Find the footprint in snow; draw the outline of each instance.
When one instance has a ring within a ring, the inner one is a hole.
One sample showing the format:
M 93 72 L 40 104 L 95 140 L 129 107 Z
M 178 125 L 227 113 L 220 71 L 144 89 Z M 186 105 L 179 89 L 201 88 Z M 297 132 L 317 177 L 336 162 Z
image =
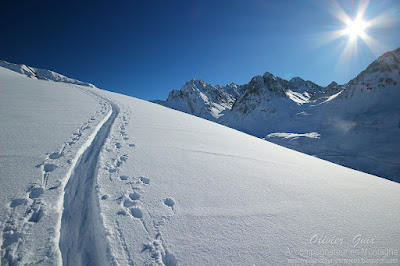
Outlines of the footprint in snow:
M 8 247 L 14 243 L 19 242 L 24 236 L 24 234 L 18 232 L 17 230 L 7 226 L 3 231 L 3 238 L 2 249 Z
M 140 181 L 144 184 L 145 184 L 149 185 L 150 183 L 150 179 L 146 177 L 140 177 Z
M 59 152 L 55 152 L 53 153 L 52 153 L 49 155 L 49 159 L 53 159 L 51 160 L 57 159 L 63 156 L 63 154 Z
M 124 181 L 128 179 L 130 177 L 123 175 L 122 176 L 121 174 L 120 179 Z
M 127 208 L 131 207 L 135 205 L 135 202 L 130 200 L 131 199 L 125 199 L 123 203 L 123 206 Z
M 132 192 L 134 193 L 130 193 L 129 196 L 132 200 L 139 200 L 141 196 L 138 192 Z
M 174 200 L 170 198 L 166 198 L 165 200 L 164 198 L 164 204 L 168 206 L 169 207 L 173 208 L 173 207 L 175 204 Z
M 120 161 L 125 162 L 127 161 L 128 157 L 129 156 L 125 154 L 120 157 Z
M 32 215 L 28 221 L 30 222 L 34 222 L 35 223 L 39 222 L 42 217 L 44 216 L 44 212 L 43 207 L 39 207 L 38 209 L 34 210 L 33 214 Z
M 140 208 L 136 207 L 130 209 L 132 216 L 139 219 L 143 217 L 143 213 Z
M 47 172 L 51 172 L 55 170 L 55 169 L 58 167 L 54 164 L 46 163 L 48 164 L 44 164 L 44 170 L 47 174 Z
M 10 206 L 12 208 L 14 208 L 21 205 L 27 205 L 28 201 L 27 199 L 15 199 L 11 201 Z
M 117 212 L 117 215 L 127 216 L 128 214 L 125 210 L 121 210 Z
M 41 187 L 33 187 L 29 189 L 29 198 L 34 199 L 38 198 L 44 193 L 44 189 Z

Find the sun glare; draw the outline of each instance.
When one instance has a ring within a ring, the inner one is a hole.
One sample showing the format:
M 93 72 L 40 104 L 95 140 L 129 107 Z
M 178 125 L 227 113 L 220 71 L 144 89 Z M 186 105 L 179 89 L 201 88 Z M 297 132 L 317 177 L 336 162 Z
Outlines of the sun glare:
M 329 32 L 326 36 L 326 41 L 331 41 L 343 38 L 342 44 L 343 50 L 339 59 L 339 64 L 346 62 L 358 54 L 359 45 L 365 45 L 374 53 L 377 51 L 387 50 L 384 44 L 371 36 L 373 28 L 381 27 L 386 24 L 391 18 L 388 13 L 384 13 L 376 14 L 377 16 L 367 19 L 365 15 L 369 6 L 370 0 L 359 0 L 357 9 L 353 18 L 344 10 L 336 0 L 332 0 L 329 11 L 340 21 L 343 23 L 341 29 L 337 29 Z
M 366 28 L 367 29 L 368 24 L 364 21 L 362 19 L 358 19 L 358 18 L 353 21 L 351 21 L 347 24 L 347 28 L 345 29 L 345 33 L 349 36 L 349 40 L 351 41 L 355 41 L 359 37 L 364 39 L 366 33 L 365 32 Z

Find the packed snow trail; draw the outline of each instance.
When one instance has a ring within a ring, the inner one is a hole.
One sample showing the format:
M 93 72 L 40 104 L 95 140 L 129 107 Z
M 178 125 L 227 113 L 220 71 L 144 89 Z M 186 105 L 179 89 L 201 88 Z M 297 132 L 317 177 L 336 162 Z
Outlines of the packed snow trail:
M 119 112 L 118 106 L 106 99 L 105 100 L 111 105 L 112 109 L 99 129 L 90 144 L 79 158 L 73 170 L 65 189 L 64 202 L 64 209 L 61 223 L 59 247 L 62 255 L 63 265 L 107 265 L 108 260 L 105 233 L 101 221 L 100 212 L 97 200 L 97 194 L 95 190 L 95 182 L 97 174 L 97 167 L 100 152 L 110 131 L 112 125 Z

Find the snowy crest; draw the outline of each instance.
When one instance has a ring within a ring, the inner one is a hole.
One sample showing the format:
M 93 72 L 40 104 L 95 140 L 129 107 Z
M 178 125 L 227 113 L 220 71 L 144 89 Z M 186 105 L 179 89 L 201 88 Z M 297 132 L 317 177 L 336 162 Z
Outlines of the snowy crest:
M 0 60 L 0 67 L 3 67 L 27 76 L 34 79 L 48 80 L 58 82 L 68 83 L 85 86 L 91 87 L 95 87 L 94 85 L 89 83 L 80 81 L 75 79 L 72 79 L 58 73 L 48 70 L 35 68 L 27 66 L 23 64 L 16 64 L 10 63 L 6 61 Z

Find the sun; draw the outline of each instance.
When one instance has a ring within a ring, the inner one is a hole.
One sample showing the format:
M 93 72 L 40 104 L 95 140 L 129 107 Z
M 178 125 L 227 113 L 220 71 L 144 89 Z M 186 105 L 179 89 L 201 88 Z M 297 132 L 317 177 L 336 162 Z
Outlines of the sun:
M 377 33 L 382 29 L 388 27 L 392 21 L 397 21 L 398 19 L 397 13 L 390 10 L 380 10 L 379 12 L 373 9 L 377 6 L 375 5 L 369 5 L 372 0 L 358 0 L 358 6 L 350 13 L 354 13 L 354 17 L 351 17 L 338 2 L 338 0 L 331 0 L 328 8 L 329 12 L 342 24 L 334 24 L 335 29 L 326 32 L 321 42 L 325 43 L 338 40 L 338 49 L 343 49 L 338 60 L 338 64 L 346 64 L 358 55 L 359 50 L 367 48 L 373 53 L 376 54 L 380 51 L 384 51 L 389 49 L 379 39 L 375 39 L 372 35 Z
M 363 39 L 364 39 L 366 35 L 365 31 L 368 27 L 368 23 L 366 22 L 361 18 L 356 18 L 355 20 L 351 20 L 346 23 L 347 25 L 348 26 L 344 29 L 344 33 L 349 36 L 349 40 L 352 42 L 356 40 L 359 37 Z

